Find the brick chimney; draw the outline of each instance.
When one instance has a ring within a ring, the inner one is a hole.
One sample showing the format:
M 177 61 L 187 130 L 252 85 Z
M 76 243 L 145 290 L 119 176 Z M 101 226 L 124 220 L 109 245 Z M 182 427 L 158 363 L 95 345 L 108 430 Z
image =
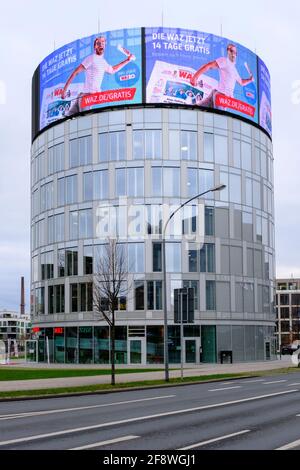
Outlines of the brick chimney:
M 21 280 L 21 297 L 20 312 L 21 316 L 25 315 L 25 295 L 24 282 L 24 278 L 22 275 Z

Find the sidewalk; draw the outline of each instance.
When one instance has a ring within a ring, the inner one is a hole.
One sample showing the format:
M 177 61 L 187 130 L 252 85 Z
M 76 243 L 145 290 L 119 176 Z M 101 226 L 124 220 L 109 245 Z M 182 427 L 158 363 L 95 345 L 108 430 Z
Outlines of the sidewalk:
M 284 356 L 281 360 L 261 362 L 257 362 L 233 364 L 201 364 L 189 367 L 184 369 L 184 377 L 188 377 L 208 375 L 246 373 L 251 373 L 260 372 L 266 370 L 273 370 L 290 367 L 294 367 L 290 356 Z M 0 391 L 13 391 L 68 387 L 78 387 L 88 385 L 109 384 L 111 379 L 110 375 L 100 376 L 74 377 L 16 381 L 0 381 Z M 135 373 L 116 375 L 116 383 L 133 382 L 164 379 L 164 370 L 162 365 L 157 372 L 139 373 Z M 181 377 L 180 365 L 172 365 L 172 369 L 178 367 L 178 370 L 170 370 L 170 378 Z M 56 363 L 45 367 L 54 368 L 58 368 Z M 5 367 L 19 367 L 19 365 L 13 366 L 2 366 Z M 63 368 L 72 368 L 68 365 Z M 80 368 L 86 368 L 82 364 Z M 144 370 L 147 367 L 143 366 Z M 34 365 L 37 367 L 41 365 Z

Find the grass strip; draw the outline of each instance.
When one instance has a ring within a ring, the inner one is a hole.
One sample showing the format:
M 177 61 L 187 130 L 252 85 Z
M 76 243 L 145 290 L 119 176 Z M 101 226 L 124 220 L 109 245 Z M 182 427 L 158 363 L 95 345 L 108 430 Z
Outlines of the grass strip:
M 110 375 L 112 370 L 108 369 L 24 369 L 12 368 L 10 369 L 0 368 L 0 381 L 27 380 L 58 378 L 79 377 L 89 376 Z M 157 372 L 163 369 L 147 369 L 116 369 L 116 374 L 142 373 L 149 372 Z

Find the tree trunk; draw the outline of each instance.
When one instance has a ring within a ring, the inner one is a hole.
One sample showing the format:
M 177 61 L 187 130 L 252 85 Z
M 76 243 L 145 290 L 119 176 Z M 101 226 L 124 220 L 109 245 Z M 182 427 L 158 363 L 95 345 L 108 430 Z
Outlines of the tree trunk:
M 115 385 L 115 323 L 114 312 L 112 312 L 112 316 L 111 335 L 111 385 Z

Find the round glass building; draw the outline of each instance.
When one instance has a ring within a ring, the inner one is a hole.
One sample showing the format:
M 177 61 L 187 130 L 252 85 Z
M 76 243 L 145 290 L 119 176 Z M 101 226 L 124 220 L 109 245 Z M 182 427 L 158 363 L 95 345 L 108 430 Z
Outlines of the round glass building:
M 180 325 L 174 321 L 174 290 L 186 287 L 194 289 L 194 319 L 183 325 L 183 355 L 185 363 L 213 363 L 221 361 L 221 351 L 231 351 L 234 362 L 270 360 L 275 356 L 274 272 L 274 232 L 273 163 L 270 116 L 269 75 L 263 62 L 249 50 L 226 39 L 193 31 L 157 28 L 142 28 L 102 33 L 68 44 L 46 58 L 37 69 L 33 78 L 33 141 L 31 153 L 32 247 L 31 311 L 33 330 L 38 340 L 38 360 L 62 363 L 89 363 L 110 364 L 110 328 L 95 309 L 93 299 L 93 279 L 109 239 L 115 238 L 125 254 L 127 270 L 123 289 L 120 293 L 116 315 L 116 344 L 115 359 L 117 364 L 160 364 L 164 362 L 164 330 L 162 252 L 162 230 L 168 216 L 188 199 L 222 184 L 227 185 L 223 191 L 211 192 L 187 206 L 172 220 L 166 238 L 166 277 L 169 362 L 176 364 L 181 362 Z

